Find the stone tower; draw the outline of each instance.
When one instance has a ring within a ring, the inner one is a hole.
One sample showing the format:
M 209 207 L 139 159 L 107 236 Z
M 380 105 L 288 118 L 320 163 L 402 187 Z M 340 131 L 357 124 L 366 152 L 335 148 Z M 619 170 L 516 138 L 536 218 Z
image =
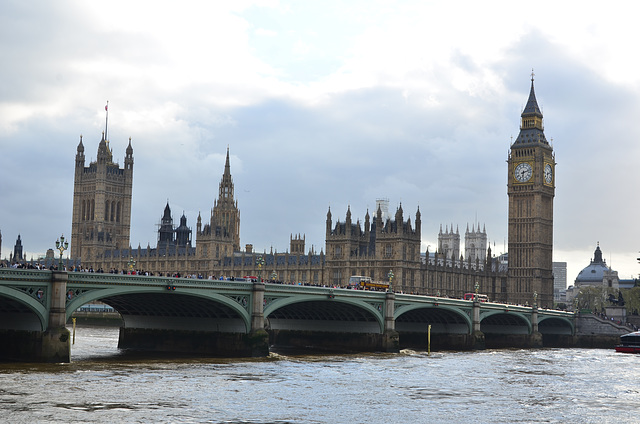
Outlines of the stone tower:
M 169 246 L 175 244 L 173 220 L 170 207 L 168 201 L 167 201 L 161 221 L 158 232 L 158 245 L 157 245 L 159 249 L 165 249 Z
M 19 263 L 25 260 L 24 256 L 23 255 L 23 248 L 20 234 L 19 234 L 15 243 L 12 257 L 13 263 Z
M 468 223 L 465 233 L 465 259 L 475 263 L 476 259 L 483 263 L 487 257 L 487 235 L 485 227 L 481 229 L 479 222 L 476 227 L 475 222 L 472 226 L 471 230 L 469 230 Z
M 237 202 L 234 198 L 234 186 L 230 171 L 229 150 L 227 147 L 226 161 L 224 172 L 219 187 L 219 192 L 218 199 L 214 202 L 214 206 L 211 211 L 210 223 L 202 226 L 202 219 L 199 214 L 197 221 L 196 245 L 198 257 L 208 259 L 215 259 L 219 260 L 226 256 L 230 256 L 235 252 L 240 251 L 240 214 Z
M 128 249 L 130 244 L 130 229 L 133 171 L 133 151 L 130 137 L 126 152 L 123 169 L 113 161 L 112 151 L 104 133 L 98 147 L 97 159 L 86 168 L 83 142 L 81 135 L 76 155 L 74 185 L 71 248 L 71 259 L 81 259 L 83 264 L 90 265 L 106 250 L 121 249 Z
M 186 216 L 183 211 L 183 214 L 180 219 L 180 225 L 176 228 L 175 232 L 176 236 L 176 242 L 177 246 L 182 247 L 191 246 L 191 235 L 192 231 L 187 225 L 187 220 Z
M 460 236 L 458 228 L 454 231 L 452 223 L 450 230 L 448 226 L 445 226 L 445 231 L 442 230 L 442 225 L 440 225 L 440 230 L 438 236 L 438 253 L 444 256 L 444 258 L 458 260 L 460 256 Z
M 508 256 L 507 301 L 522 304 L 534 302 L 534 293 L 537 293 L 537 305 L 553 307 L 553 284 L 552 261 L 553 239 L 553 202 L 555 190 L 555 157 L 552 147 L 547 141 L 544 134 L 543 117 L 535 96 L 532 72 L 530 95 L 521 117 L 520 133 L 511 147 L 508 159 Z
M 290 236 L 290 253 L 294 255 L 305 255 L 305 235 L 301 236 L 299 234 L 294 237 L 292 233 Z

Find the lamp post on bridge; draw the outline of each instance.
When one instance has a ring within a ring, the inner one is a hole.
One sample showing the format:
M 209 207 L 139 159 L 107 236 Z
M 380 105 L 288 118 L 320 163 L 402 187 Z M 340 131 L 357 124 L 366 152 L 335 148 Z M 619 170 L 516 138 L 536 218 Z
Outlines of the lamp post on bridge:
M 63 270 L 63 252 L 68 249 L 68 241 L 64 241 L 66 240 L 62 234 L 59 239 L 55 242 L 56 249 L 58 249 L 60 253 L 59 265 L 58 270 L 61 271 Z
M 389 291 L 393 293 L 392 282 L 394 275 L 393 271 L 390 269 L 387 275 L 389 282 Z
M 130 259 L 127 264 L 128 264 L 128 270 L 130 275 L 133 274 L 133 271 L 136 264 L 136 261 L 132 258 L 134 257 L 130 257 Z
M 275 270 L 271 273 L 271 277 L 270 275 L 272 282 L 276 282 L 275 281 L 277 277 L 277 275 L 275 271 Z
M 261 269 L 265 262 L 263 257 L 262 256 L 258 256 L 257 260 L 256 258 L 256 263 L 258 267 L 258 282 L 261 282 Z
M 475 290 L 475 294 L 474 301 L 477 302 L 479 301 L 478 294 L 479 296 L 479 284 L 477 280 L 474 286 Z
M 537 298 L 538 296 L 537 291 L 534 291 L 533 296 L 533 301 L 534 299 L 533 306 L 535 308 L 537 308 Z

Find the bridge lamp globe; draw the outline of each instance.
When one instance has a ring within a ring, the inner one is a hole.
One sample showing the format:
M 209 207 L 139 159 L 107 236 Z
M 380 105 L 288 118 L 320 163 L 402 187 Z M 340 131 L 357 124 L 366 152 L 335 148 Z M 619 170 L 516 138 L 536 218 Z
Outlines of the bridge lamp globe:
M 59 270 L 62 270 L 63 264 L 63 252 L 68 249 L 68 241 L 64 241 L 66 240 L 62 234 L 59 239 L 55 242 L 56 249 L 59 250 L 60 254 L 59 265 Z
M 261 256 L 260 256 L 256 259 L 256 263 L 258 267 L 258 280 L 260 283 L 261 279 L 261 269 L 265 262 L 263 257 Z

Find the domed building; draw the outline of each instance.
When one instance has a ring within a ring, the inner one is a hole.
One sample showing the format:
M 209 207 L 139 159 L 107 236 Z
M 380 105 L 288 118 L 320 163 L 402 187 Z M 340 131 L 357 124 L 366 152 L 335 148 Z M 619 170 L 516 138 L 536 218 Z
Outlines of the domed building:
M 576 278 L 573 286 L 577 289 L 583 286 L 597 286 L 614 288 L 619 289 L 619 282 L 618 273 L 607 266 L 606 262 L 602 257 L 602 252 L 598 244 L 595 251 L 593 260 L 591 260 L 590 264 L 581 271 Z

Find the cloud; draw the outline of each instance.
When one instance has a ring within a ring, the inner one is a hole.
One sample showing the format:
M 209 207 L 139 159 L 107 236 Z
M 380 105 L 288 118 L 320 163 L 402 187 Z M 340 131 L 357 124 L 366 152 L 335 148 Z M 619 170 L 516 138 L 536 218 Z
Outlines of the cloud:
M 637 30 L 629 25 L 626 38 L 608 10 L 579 11 L 584 20 L 563 19 L 577 11 L 543 2 L 535 9 L 505 2 L 501 18 L 487 12 L 485 5 L 473 2 L 447 5 L 421 2 L 324 2 L 320 3 L 244 2 L 224 6 L 205 2 L 115 3 L 104 9 L 89 3 L 3 3 L 0 7 L 0 42 L 7 66 L 0 67 L 0 140 L 0 187 L 4 193 L 0 215 L 4 257 L 20 232 L 27 251 L 42 255 L 62 232 L 70 235 L 74 156 L 81 133 L 88 162 L 94 158 L 105 123 L 104 102 L 110 100 L 109 135 L 115 159 L 121 163 L 130 136 L 135 154 L 131 245 L 155 245 L 158 222 L 168 198 L 176 220 L 184 211 L 192 228 L 199 213 L 206 222 L 218 190 L 227 146 L 241 215 L 241 241 L 258 249 L 288 249 L 289 234 L 306 234 L 307 246 L 323 247 L 325 214 L 330 205 L 334 218 L 342 221 L 349 205 L 355 220 L 372 211 L 377 197 L 389 198 L 392 212 L 400 203 L 413 222 L 418 206 L 423 216 L 423 246 L 434 250 L 440 223 L 464 226 L 477 220 L 485 225 L 497 252 L 503 251 L 507 232 L 506 162 L 511 138 L 518 135 L 520 114 L 529 92 L 531 67 L 535 70 L 537 99 L 544 112 L 547 138 L 553 140 L 557 166 L 554 245 L 557 259 L 570 258 L 568 279 L 587 264 L 599 239 L 623 277 L 636 272 L 636 185 L 638 93 L 634 59 L 625 40 L 633 40 Z

